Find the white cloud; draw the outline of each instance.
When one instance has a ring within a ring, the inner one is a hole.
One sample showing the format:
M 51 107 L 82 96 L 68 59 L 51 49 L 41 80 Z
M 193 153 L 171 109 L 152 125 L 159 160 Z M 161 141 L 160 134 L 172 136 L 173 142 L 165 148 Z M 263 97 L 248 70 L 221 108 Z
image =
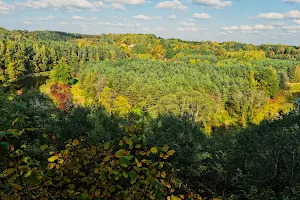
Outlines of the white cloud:
M 144 20 L 159 20 L 164 19 L 160 16 L 147 16 L 140 14 L 142 15 L 137 15 L 132 17 L 133 19 Z
M 116 3 L 128 4 L 135 5 L 143 4 L 147 1 L 143 0 L 104 0 L 105 2 Z
M 101 1 L 94 1 L 93 4 L 94 8 L 92 9 L 98 9 L 103 7 L 106 5 Z
M 126 9 L 123 4 L 117 3 L 112 3 L 110 7 L 116 10 L 125 10 Z
M 62 21 L 58 24 L 62 25 L 66 25 L 67 23 L 63 21 Z
M 182 32 L 196 32 L 200 30 L 201 29 L 199 29 L 195 27 L 185 27 L 183 28 L 176 28 L 177 31 Z
M 253 29 L 253 27 L 246 25 L 242 25 L 240 26 L 234 26 L 224 27 L 220 30 L 227 31 L 252 31 Z
M 91 17 L 87 18 L 89 17 L 84 17 L 76 15 L 75 15 L 71 17 L 73 18 L 71 19 L 78 20 L 92 21 L 96 21 L 98 19 L 95 17 Z
M 186 26 L 190 26 L 194 27 L 197 25 L 195 23 L 191 22 L 183 22 L 179 24 L 182 24 L 180 25 Z
M 180 10 L 184 10 L 188 9 L 188 7 L 183 5 L 179 0 L 175 0 L 171 1 L 168 1 L 160 2 L 157 4 L 156 4 L 155 8 L 164 8 L 169 9 Z
M 228 32 L 220 32 L 217 34 L 222 35 L 228 35 Z
M 174 15 L 169 15 L 168 18 L 172 20 L 174 20 L 178 18 Z
M 300 3 L 300 0 L 283 0 L 284 2 L 293 3 Z
M 248 25 L 234 26 L 225 27 L 221 28 L 222 31 L 227 32 L 238 32 L 236 31 L 249 32 L 264 31 L 273 30 L 274 28 L 274 27 L 270 25 L 256 24 L 258 25 L 253 26 L 253 27 Z
M 273 19 L 277 20 L 280 19 L 284 19 L 284 15 L 280 13 L 270 12 L 272 13 L 262 13 L 257 16 L 260 18 L 269 19 Z
M 75 10 L 90 9 L 96 10 L 104 6 L 104 3 L 101 1 L 95 1 L 91 2 L 88 0 L 25 0 L 25 2 L 24 3 L 20 3 L 18 4 L 24 7 L 26 7 L 40 9 L 42 8 L 47 9 L 59 9 L 73 11 Z
M 26 7 L 37 8 L 64 8 L 62 7 L 75 8 L 81 9 L 88 8 L 92 8 L 94 7 L 92 3 L 91 3 L 87 0 L 41 0 L 35 1 L 29 0 L 25 0 L 25 1 L 22 5 Z
M 232 2 L 230 1 L 213 0 L 212 0 L 191 0 L 191 2 L 195 4 L 200 5 L 208 6 L 217 8 L 228 7 L 232 5 Z
M 272 30 L 275 28 L 273 26 L 269 25 L 258 24 L 253 27 L 255 31 L 256 30 Z
M 144 27 L 142 30 L 146 32 L 165 32 L 168 30 L 165 28 L 159 28 L 161 27 L 156 28 L 152 28 Z
M 203 13 L 196 13 L 192 16 L 195 18 L 200 19 L 211 19 L 211 16 L 209 14 Z
M 276 20 L 289 18 L 294 19 L 300 19 L 300 11 L 296 10 L 291 10 L 291 11 L 284 13 L 278 13 L 274 12 L 266 13 L 262 13 L 257 16 L 259 18 L 269 19 Z
M 300 26 L 296 25 L 297 26 L 292 25 L 290 26 L 283 26 L 282 29 L 288 31 L 293 31 L 300 30 Z
M 272 26 L 282 26 L 286 24 L 282 21 L 278 21 L 278 22 L 271 23 Z
M 15 10 L 16 7 L 14 5 L 8 4 L 2 1 L 0 1 L 0 14 L 6 14 L 14 10 Z
M 300 19 L 300 11 L 296 10 L 292 10 L 292 11 L 287 12 L 285 15 L 286 18 L 299 19 Z
M 166 32 L 168 30 L 165 28 L 156 28 L 153 30 L 160 32 Z
M 294 23 L 300 25 L 300 20 L 294 20 Z
M 100 21 L 98 22 L 97 23 L 97 24 L 109 26 L 121 27 L 126 28 L 138 28 L 142 26 L 139 24 L 130 24 L 116 23 L 106 22 Z
M 35 24 L 31 21 L 29 20 L 25 20 L 27 21 L 24 21 L 24 24 L 30 25 Z
M 40 20 L 52 20 L 56 19 L 56 16 L 50 15 L 49 16 L 37 18 Z

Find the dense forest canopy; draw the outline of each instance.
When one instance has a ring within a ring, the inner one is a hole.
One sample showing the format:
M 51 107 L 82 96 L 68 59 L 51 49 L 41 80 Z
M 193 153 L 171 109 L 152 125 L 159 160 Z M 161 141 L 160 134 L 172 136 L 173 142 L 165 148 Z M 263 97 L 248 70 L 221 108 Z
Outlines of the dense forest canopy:
M 300 118 L 296 106 L 300 91 L 300 47 L 283 45 L 255 45 L 229 41 L 221 43 L 208 41 L 194 42 L 159 38 L 152 34 L 119 34 L 85 35 L 51 31 L 10 31 L 0 28 L 0 197 L 4 199 L 170 199 L 227 199 L 231 200 L 270 199 L 300 199 L 299 128 Z M 46 76 L 47 81 L 35 84 L 37 88 L 15 87 L 21 80 L 34 79 L 38 76 Z
M 296 47 L 283 45 L 254 45 L 235 42 L 227 42 L 221 43 L 205 41 L 201 42 L 190 42 L 174 39 L 162 39 L 150 34 L 111 34 L 94 36 L 48 31 L 29 32 L 25 31 L 7 31 L 3 29 L 0 43 L 1 59 L 0 81 L 4 84 L 8 83 L 28 74 L 52 71 L 51 80 L 72 86 L 72 79 L 80 82 L 72 87 L 72 91 L 81 93 L 81 102 L 92 104 L 101 104 L 108 110 L 118 110 L 115 104 L 119 102 L 125 106 L 123 112 L 128 111 L 132 108 L 145 109 L 154 117 L 163 114 L 173 114 L 177 116 L 189 116 L 202 123 L 206 132 L 211 133 L 213 129 L 220 127 L 237 126 L 247 126 L 247 124 L 257 124 L 264 119 L 271 119 L 276 117 L 281 113 L 286 113 L 294 106 L 295 100 L 291 100 L 292 95 L 289 91 L 289 83 L 296 83 L 300 78 L 300 49 Z

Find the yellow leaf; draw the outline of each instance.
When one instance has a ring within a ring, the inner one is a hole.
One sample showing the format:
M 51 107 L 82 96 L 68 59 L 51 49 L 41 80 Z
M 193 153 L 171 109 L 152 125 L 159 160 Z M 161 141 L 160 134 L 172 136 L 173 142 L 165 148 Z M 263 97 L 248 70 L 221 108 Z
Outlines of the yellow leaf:
M 135 161 L 138 167 L 141 167 L 142 165 L 141 161 L 140 163 L 139 160 L 136 158 L 135 157 Z
M 161 149 L 165 152 L 167 152 L 169 148 L 168 145 L 166 145 Z
M 99 199 L 100 195 L 100 190 L 96 190 L 95 193 L 95 197 L 98 197 Z
M 166 182 L 166 186 L 170 189 L 171 187 L 170 183 Z
M 75 146 L 79 144 L 79 140 L 75 139 L 72 143 L 73 146 Z
M 162 172 L 161 175 L 162 178 L 166 178 L 166 174 L 167 176 L 166 172 Z
M 10 145 L 10 150 L 11 152 L 14 151 L 14 146 L 12 145 Z
M 49 162 L 53 162 L 58 159 L 58 156 L 53 156 L 49 158 L 48 159 Z
M 55 165 L 54 163 L 49 163 L 48 166 L 49 169 L 53 169 Z
M 174 155 L 175 151 L 176 150 L 170 150 L 166 153 L 170 156 Z
M 57 164 L 55 165 L 56 169 L 59 169 L 61 167 L 59 166 L 61 165 Z
M 150 152 L 154 154 L 158 153 L 158 149 L 156 147 L 152 147 L 150 151 L 152 151 Z

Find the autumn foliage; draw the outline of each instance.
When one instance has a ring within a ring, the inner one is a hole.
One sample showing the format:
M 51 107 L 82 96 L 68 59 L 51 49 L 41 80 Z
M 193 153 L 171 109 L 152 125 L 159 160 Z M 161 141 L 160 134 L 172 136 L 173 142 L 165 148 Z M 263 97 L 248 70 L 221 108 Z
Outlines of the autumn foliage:
M 56 83 L 50 86 L 50 90 L 51 98 L 56 101 L 57 101 L 59 105 L 59 109 L 62 111 L 67 111 L 69 107 L 71 100 L 71 95 L 70 88 L 68 85 Z
M 19 150 L 10 149 L 11 162 L 0 176 L 0 181 L 7 182 L 6 189 L 0 192 L 1 197 L 6 200 L 15 199 L 119 199 L 170 199 L 174 200 L 187 199 L 201 199 L 201 197 L 191 192 L 184 192 L 180 187 L 181 183 L 176 175 L 176 171 L 168 161 L 175 152 L 167 146 L 147 148 L 144 144 L 142 135 L 137 135 L 130 131 L 132 128 L 126 129 L 129 130 L 128 136 L 123 137 L 117 146 L 113 146 L 108 143 L 101 145 L 92 146 L 83 139 L 76 139 L 66 145 L 64 150 L 57 152 L 51 151 L 51 147 L 45 144 L 40 147 L 40 149 L 49 153 L 48 164 L 44 164 L 26 155 L 27 146 L 23 145 Z

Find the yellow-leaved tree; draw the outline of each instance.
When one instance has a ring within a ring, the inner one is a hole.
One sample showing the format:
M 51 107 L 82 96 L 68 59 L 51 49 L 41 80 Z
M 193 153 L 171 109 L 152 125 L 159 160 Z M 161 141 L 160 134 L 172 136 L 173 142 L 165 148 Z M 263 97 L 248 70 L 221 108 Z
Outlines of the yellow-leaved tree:
M 130 112 L 131 108 L 131 106 L 128 101 L 128 98 L 124 96 L 119 96 L 115 99 L 114 104 L 114 111 L 120 115 L 122 116 L 128 114 Z

